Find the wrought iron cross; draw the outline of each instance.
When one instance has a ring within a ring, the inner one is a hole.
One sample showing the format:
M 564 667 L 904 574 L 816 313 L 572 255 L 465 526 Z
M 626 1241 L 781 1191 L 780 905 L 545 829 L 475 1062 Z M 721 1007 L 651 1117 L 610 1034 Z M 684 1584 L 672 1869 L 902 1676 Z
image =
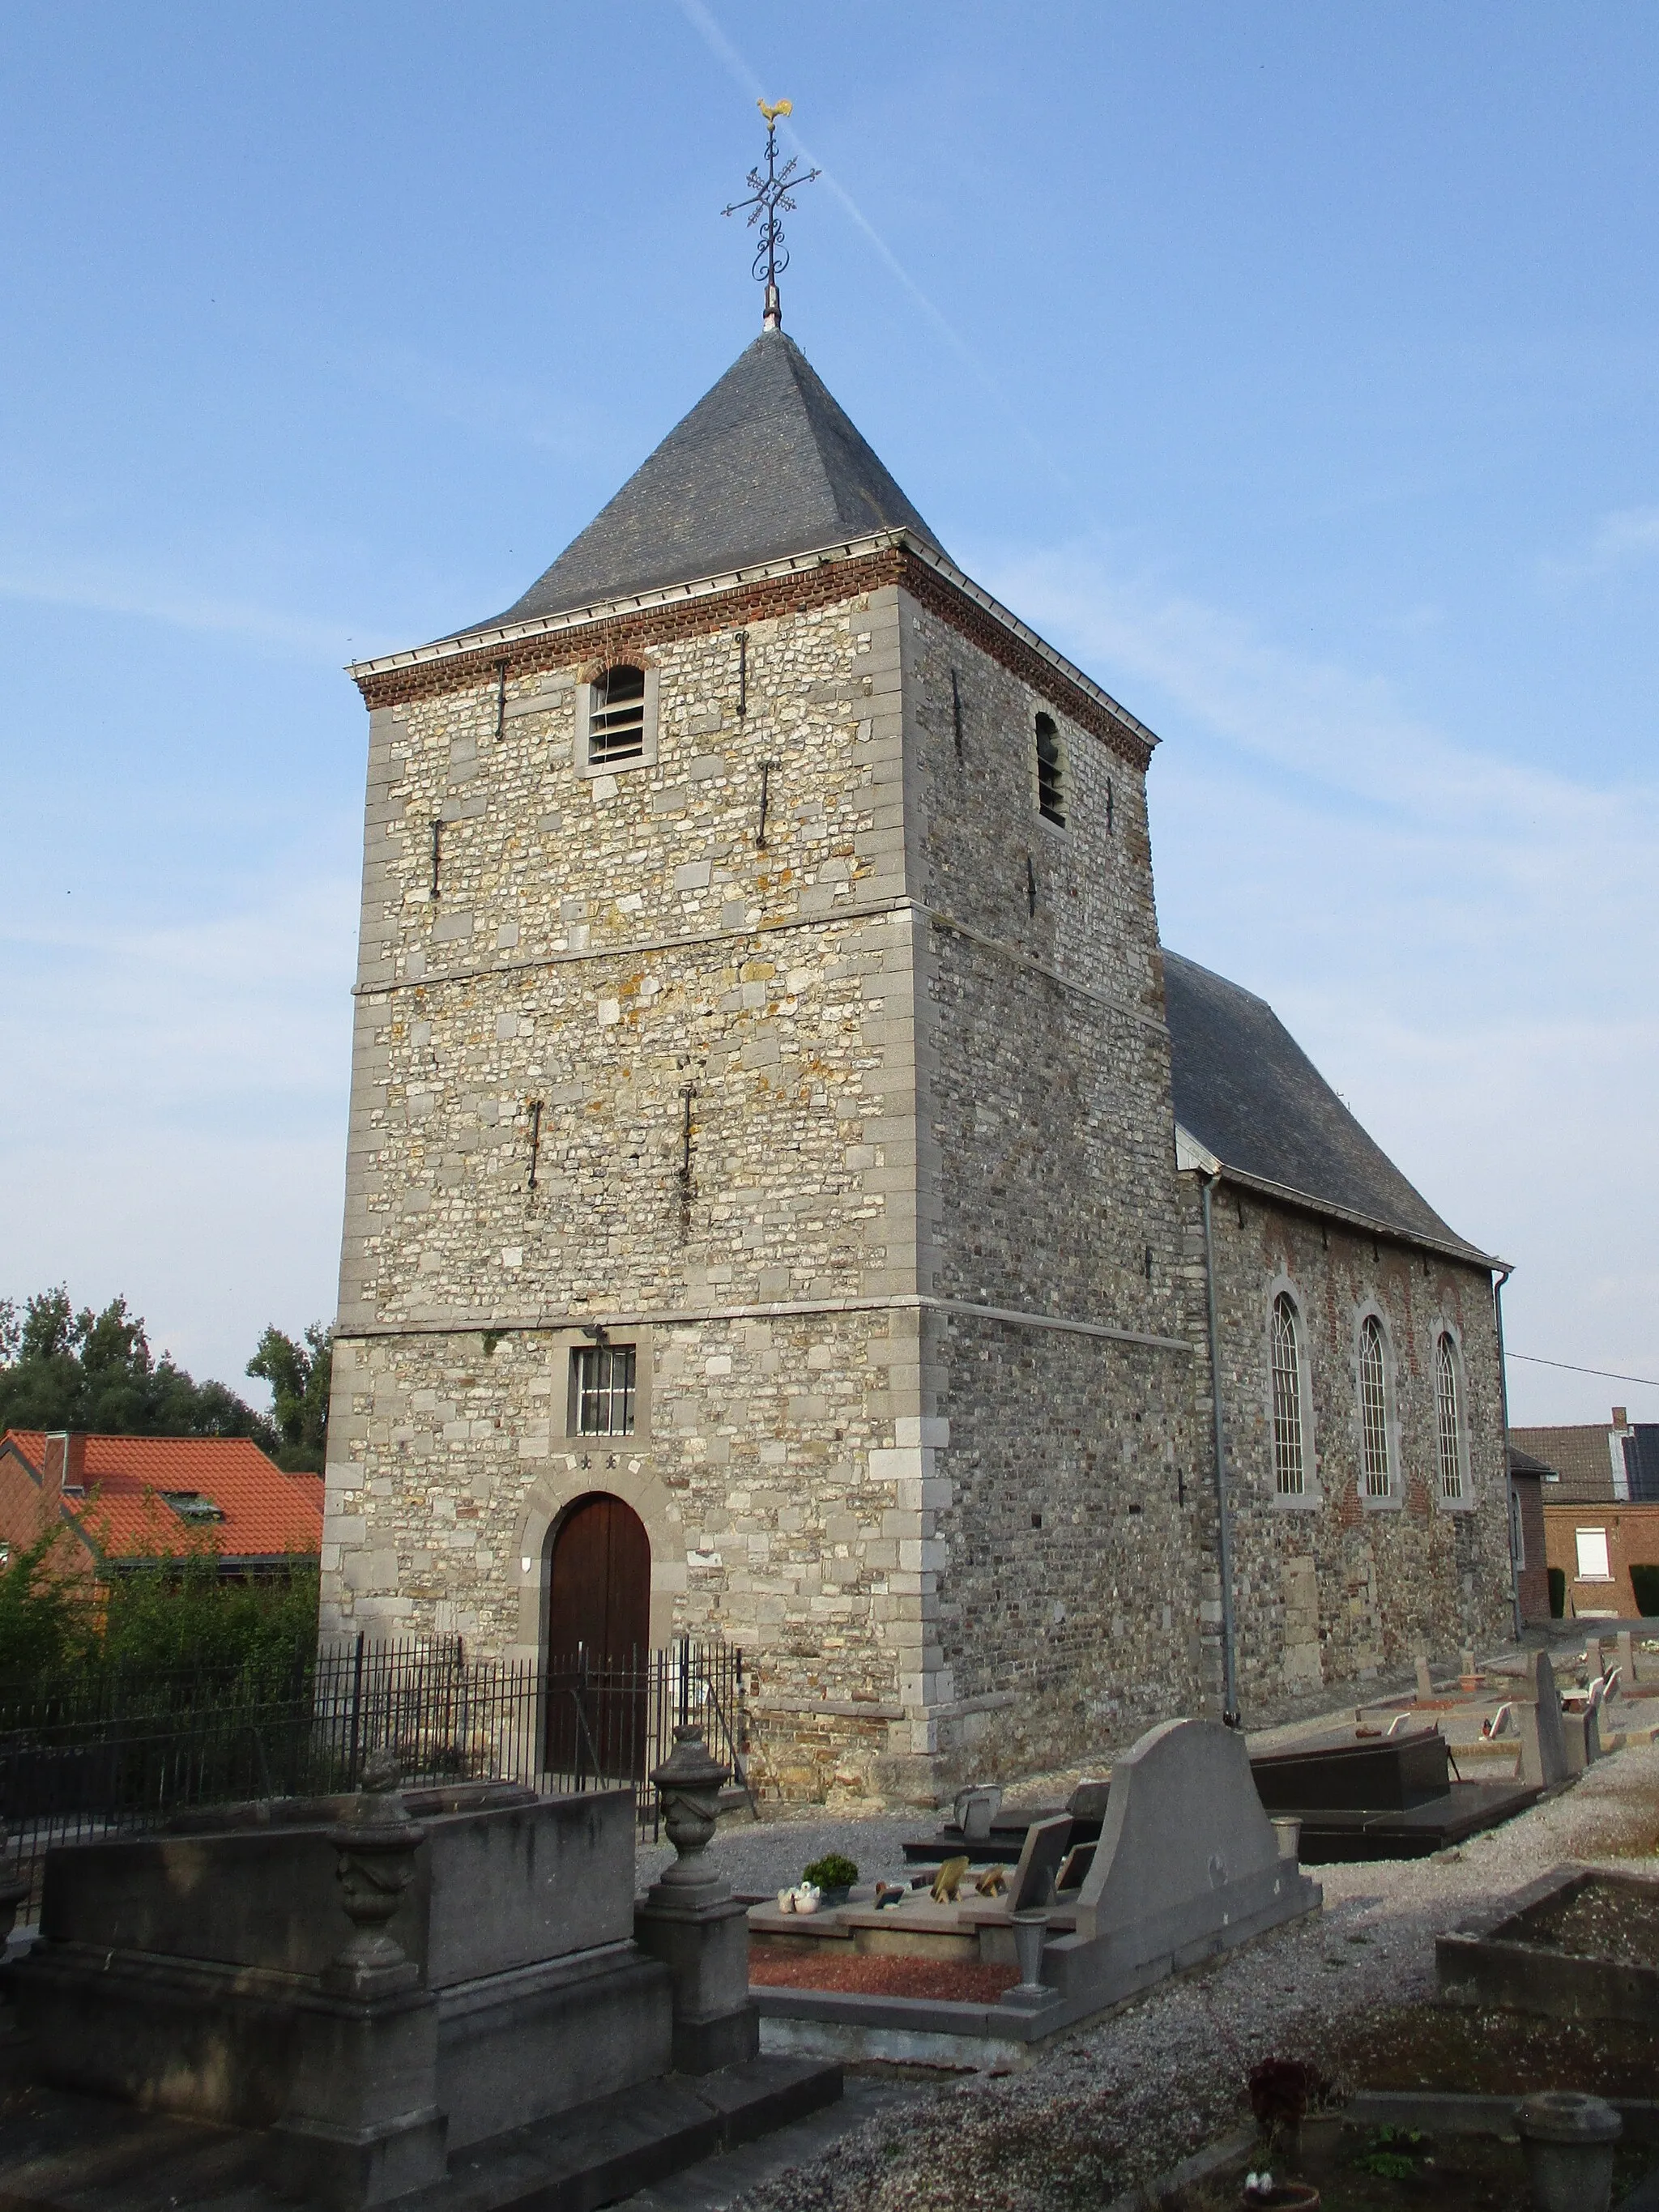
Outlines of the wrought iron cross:
M 779 213 L 796 208 L 793 190 L 816 179 L 822 173 L 816 168 L 798 175 L 798 158 L 791 155 L 780 169 L 775 160 L 775 127 L 778 118 L 793 112 L 793 102 L 786 99 L 775 103 L 757 102 L 768 126 L 765 172 L 757 166 L 748 173 L 751 197 L 727 206 L 721 212 L 727 216 L 748 208 L 750 228 L 761 227 L 753 266 L 753 276 L 765 285 L 763 329 L 777 329 L 782 326 L 777 278 L 789 264 Z

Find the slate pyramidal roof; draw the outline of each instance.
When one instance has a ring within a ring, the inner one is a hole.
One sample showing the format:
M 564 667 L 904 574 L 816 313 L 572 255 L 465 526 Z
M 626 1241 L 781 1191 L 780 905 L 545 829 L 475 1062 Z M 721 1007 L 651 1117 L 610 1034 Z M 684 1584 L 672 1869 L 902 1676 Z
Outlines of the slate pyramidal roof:
M 349 672 L 360 683 L 428 661 L 486 651 L 534 634 L 711 592 L 900 544 L 1049 665 L 1150 755 L 1158 738 L 1114 698 L 955 566 L 933 532 L 794 343 L 781 328 L 763 331 L 543 574 L 508 608 L 428 644 L 354 663 Z
M 611 501 L 532 586 L 495 621 L 508 624 L 820 550 L 878 532 L 902 530 L 942 556 L 937 538 L 791 338 L 780 329 L 763 332 L 655 450 Z

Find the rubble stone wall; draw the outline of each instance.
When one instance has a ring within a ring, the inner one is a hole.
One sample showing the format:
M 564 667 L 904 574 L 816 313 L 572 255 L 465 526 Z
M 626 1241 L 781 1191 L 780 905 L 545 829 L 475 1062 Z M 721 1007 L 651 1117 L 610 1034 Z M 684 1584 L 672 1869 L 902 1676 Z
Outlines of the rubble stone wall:
M 1229 1457 L 1240 1686 L 1248 1712 L 1292 1695 L 1407 1666 L 1419 1651 L 1443 1661 L 1468 1644 L 1498 1643 L 1511 1632 L 1510 1563 L 1495 1319 L 1490 1276 L 1483 1270 L 1319 1220 L 1224 1184 L 1212 1200 Z M 1302 1500 L 1279 1496 L 1271 1428 L 1270 1310 L 1278 1290 L 1288 1289 L 1300 1310 L 1312 1431 L 1304 1441 L 1307 1491 Z M 1392 1355 L 1394 1490 L 1385 1504 L 1364 1495 L 1358 1407 L 1358 1328 L 1369 1310 L 1383 1320 Z M 1468 1457 L 1467 1503 L 1450 1506 L 1441 1497 L 1435 1378 L 1436 1339 L 1449 1328 L 1459 1352 Z

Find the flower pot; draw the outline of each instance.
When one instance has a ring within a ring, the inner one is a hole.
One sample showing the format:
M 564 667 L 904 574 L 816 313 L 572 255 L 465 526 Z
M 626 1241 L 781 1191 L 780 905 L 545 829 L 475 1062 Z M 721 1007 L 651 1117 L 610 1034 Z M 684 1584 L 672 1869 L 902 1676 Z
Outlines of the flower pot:
M 1244 2189 L 1241 2193 L 1240 2203 L 1248 2212 L 1319 2212 L 1321 2199 L 1320 2191 L 1311 2185 L 1293 2179 L 1277 2180 L 1266 2191 Z

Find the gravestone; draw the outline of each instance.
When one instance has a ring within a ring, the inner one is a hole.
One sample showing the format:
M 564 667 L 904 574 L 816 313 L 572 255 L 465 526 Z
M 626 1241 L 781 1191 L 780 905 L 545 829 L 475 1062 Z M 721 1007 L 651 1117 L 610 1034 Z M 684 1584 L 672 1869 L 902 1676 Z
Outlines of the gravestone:
M 958 1791 L 953 1804 L 953 1823 L 969 1843 L 988 1841 L 1003 1794 L 1001 1787 L 994 1785 L 975 1785 Z
M 1429 1702 L 1433 1699 L 1434 1693 L 1429 1662 L 1425 1656 L 1419 1655 L 1415 1662 L 1416 1694 L 1419 1701 Z
M 1038 1909 L 1050 1903 L 1054 1896 L 1054 1879 L 1068 1850 L 1073 1818 L 1068 1812 L 1035 1823 L 1028 1829 L 1019 1861 L 1009 1887 L 1009 1909 L 1015 1913 Z
M 1078 1898 L 1072 1972 L 1088 1973 L 1088 1951 L 1104 1946 L 1094 1964 L 1115 1972 L 1168 1956 L 1177 1964 L 1307 1910 L 1320 1901 L 1321 1891 L 1285 1859 L 1255 1784 L 1243 1736 L 1217 1723 L 1176 1719 L 1150 1730 L 1115 1768 L 1101 1838 Z
M 1569 1764 L 1564 1717 L 1548 1653 L 1539 1652 L 1534 1663 L 1535 1701 L 1517 1707 L 1522 1752 L 1519 1779 L 1523 1783 L 1547 1789 L 1559 1788 L 1573 1771 Z
M 1617 1634 L 1615 1644 L 1621 1686 L 1627 1694 L 1636 1687 L 1636 1678 L 1633 1635 L 1630 1630 L 1621 1630 Z
M 1585 1644 L 1585 1663 L 1589 1677 L 1592 1682 L 1600 1678 L 1603 1670 L 1603 1651 L 1600 1638 L 1588 1637 Z

